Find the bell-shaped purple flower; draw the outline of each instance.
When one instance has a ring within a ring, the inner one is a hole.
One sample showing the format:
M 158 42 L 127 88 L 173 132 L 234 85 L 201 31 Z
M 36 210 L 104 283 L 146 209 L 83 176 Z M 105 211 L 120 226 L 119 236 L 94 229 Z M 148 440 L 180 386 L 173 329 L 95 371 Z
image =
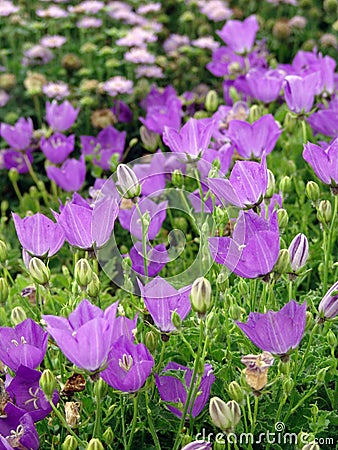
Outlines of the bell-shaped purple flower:
M 74 149 L 75 135 L 66 136 L 61 133 L 55 133 L 47 139 L 44 136 L 41 138 L 40 145 L 42 151 L 48 160 L 54 164 L 62 164 L 65 160 Z
M 319 110 L 309 116 L 307 120 L 310 125 L 315 132 L 323 134 L 329 136 L 333 138 L 338 135 L 338 98 L 336 101 L 332 101 L 328 108 Z
M 239 155 L 245 158 L 262 158 L 264 154 L 269 154 L 273 149 L 282 131 L 272 115 L 268 114 L 251 124 L 245 121 L 239 120 L 231 120 L 229 124 L 228 135 L 234 144 Z
M 28 168 L 26 160 L 21 152 L 14 150 L 9 149 L 3 151 L 3 156 L 2 154 L 4 166 L 7 170 L 9 170 L 14 167 L 20 174 L 28 172 Z M 29 148 L 25 153 L 30 163 L 34 162 L 33 161 L 32 151 Z
M 6 416 L 0 418 L 0 450 L 22 449 L 37 450 L 39 447 L 39 437 L 32 418 L 29 413 L 22 409 L 17 407 L 9 402 L 4 409 Z
M 176 128 L 164 127 L 163 139 L 164 143 L 169 146 L 169 147 L 172 152 L 183 153 L 196 157 L 202 154 L 209 146 L 214 126 L 212 119 L 197 119 L 191 118 L 181 129 L 179 132 Z
M 148 272 L 148 277 L 153 277 L 157 275 L 162 269 L 170 259 L 168 253 L 164 244 L 159 244 L 152 247 L 147 244 L 147 253 L 145 256 L 147 262 Z M 144 258 L 142 244 L 140 241 L 134 243 L 134 246 L 130 250 L 129 255 L 132 262 L 132 268 L 136 273 L 140 275 L 145 276 L 144 269 Z
M 48 334 L 35 322 L 31 319 L 26 319 L 14 328 L 4 327 L 0 327 L 0 360 L 12 370 L 15 372 L 21 364 L 32 369 L 37 368 L 44 358 L 47 349 L 48 339 Z
M 48 178 L 56 183 L 60 187 L 64 190 L 69 192 L 72 191 L 76 191 L 80 189 L 84 183 L 86 174 L 86 166 L 83 155 L 79 160 L 73 159 L 67 159 L 60 168 L 53 166 L 48 166 L 46 170 Z
M 167 160 L 163 152 L 160 149 L 158 152 L 152 155 L 151 162 L 148 164 L 134 164 L 132 168 L 141 186 L 141 191 L 143 196 L 150 196 L 155 193 L 160 193 L 165 188 L 166 182 L 166 176 L 167 172 L 172 173 L 164 167 Z
M 265 103 L 269 103 L 275 100 L 279 97 L 282 88 L 284 77 L 284 72 L 276 70 L 272 70 L 258 69 L 254 68 L 249 71 L 246 75 L 247 84 L 250 90 L 250 96 Z
M 276 212 L 273 212 L 267 221 L 250 210 L 246 212 L 241 211 L 234 230 L 232 237 L 218 237 L 209 238 L 209 247 L 212 257 L 217 263 L 225 265 L 230 271 L 244 278 L 255 278 L 267 275 L 271 272 L 278 259 L 280 244 L 277 216 Z
M 121 336 L 118 340 L 113 343 L 108 358 L 108 367 L 100 374 L 104 381 L 115 389 L 117 389 L 123 392 L 136 392 L 142 387 L 151 373 L 154 364 L 154 360 L 150 353 L 145 345 L 141 343 L 136 345 L 126 336 Z
M 37 213 L 31 216 L 28 216 L 22 219 L 16 214 L 12 213 L 13 220 L 20 243 L 26 251 L 35 256 L 42 256 L 46 255 L 49 257 L 53 256 L 62 246 L 64 242 L 64 235 L 62 227 L 41 213 Z
M 338 280 L 327 292 L 320 302 L 318 310 L 322 318 L 327 319 L 333 319 L 338 316 Z
M 230 74 L 230 68 L 236 64 L 241 71 L 245 68 L 245 61 L 243 57 L 236 54 L 233 50 L 228 47 L 223 46 L 213 51 L 212 57 L 212 61 L 207 64 L 206 67 L 214 76 L 221 77 L 225 76 Z
M 226 44 L 235 52 L 241 54 L 250 52 L 254 44 L 256 36 L 259 26 L 257 19 L 254 15 L 251 15 L 242 22 L 238 20 L 228 20 L 224 26 L 221 31 L 217 31 L 217 33 Z
M 150 221 L 148 229 L 148 239 L 153 239 L 157 236 L 166 217 L 166 211 L 168 203 L 167 201 L 161 202 L 157 204 L 148 198 L 146 197 L 140 199 L 139 203 L 139 207 L 143 216 L 147 211 L 150 217 Z M 129 231 L 129 232 L 140 240 L 142 240 L 142 225 L 140 217 L 135 205 L 132 209 L 120 209 L 119 214 L 119 219 L 121 226 Z
M 208 179 L 208 184 L 211 191 L 215 194 L 217 199 L 225 205 L 231 204 L 240 208 L 252 207 L 261 203 L 266 192 L 268 183 L 268 175 L 265 156 L 263 157 L 261 163 L 250 161 L 237 161 L 232 170 L 229 179 L 219 178 L 212 178 Z
M 124 151 L 126 136 L 126 132 L 120 132 L 112 126 L 109 126 L 101 130 L 96 138 L 92 136 L 80 136 L 82 148 L 82 153 L 85 155 L 93 155 L 93 163 L 105 170 L 110 170 L 110 161 L 114 154 L 118 154 L 118 160 L 120 160 Z
M 309 112 L 313 106 L 317 83 L 319 82 L 319 72 L 314 72 L 304 76 L 292 75 L 287 75 L 285 78 L 284 94 L 285 100 L 289 109 L 294 113 L 301 114 Z
M 9 383 L 6 389 L 16 406 L 28 412 L 32 418 L 34 422 L 40 421 L 48 415 L 52 410 L 52 408 L 44 393 L 40 387 L 39 383 L 41 376 L 41 372 L 29 368 L 21 365 L 18 369 L 14 378 Z M 55 390 L 52 396 L 52 400 L 54 404 L 57 404 L 59 397 L 57 390 Z
M 12 126 L 8 124 L 4 123 L 0 123 L 0 134 L 3 138 L 13 150 L 26 150 L 30 145 L 33 134 L 33 123 L 31 119 L 20 118 L 16 123 L 16 124 Z
M 264 314 L 251 312 L 246 323 L 236 322 L 239 327 L 256 346 L 262 350 L 281 356 L 286 354 L 299 345 L 304 333 L 306 321 L 306 302 L 300 305 L 291 299 L 279 312 L 269 311 Z
M 196 441 L 191 442 L 183 447 L 181 450 L 211 450 L 212 448 L 212 443 L 207 441 L 200 440 L 196 440 Z
M 176 406 L 166 405 L 170 411 L 180 419 L 182 416 L 182 411 L 187 401 L 187 393 L 190 387 L 192 380 L 193 371 L 191 369 L 171 361 L 164 369 L 161 376 L 155 374 L 156 385 L 159 391 L 161 399 L 166 402 L 174 403 L 178 404 L 177 408 Z M 210 391 L 215 379 L 211 364 L 205 364 L 204 369 L 204 373 L 201 379 L 200 385 L 198 387 L 198 393 L 193 404 L 192 400 L 187 411 L 187 419 L 190 414 L 195 418 L 200 414 L 207 402 L 210 395 Z M 177 371 L 178 375 L 176 378 L 173 374 L 173 371 Z M 184 382 L 182 381 L 182 376 L 183 374 Z M 192 382 L 196 383 L 196 379 Z M 179 404 L 182 405 L 179 409 Z M 169 371 L 168 375 L 165 374 Z
M 106 365 L 108 361 L 108 355 L 112 346 L 112 339 L 115 319 L 117 308 L 117 302 L 110 306 L 104 311 L 84 299 L 77 307 L 67 318 L 49 315 L 44 315 L 43 317 L 47 325 L 47 330 L 67 358 L 79 368 L 92 372 L 96 372 L 102 370 Z
M 68 100 L 67 100 L 60 104 L 59 105 L 55 99 L 51 103 L 49 102 L 46 103 L 46 119 L 49 126 L 55 131 L 62 132 L 68 130 L 74 123 L 77 118 L 80 109 L 78 108 L 75 109 Z
M 338 136 L 327 147 L 323 145 L 321 146 L 315 144 L 309 143 L 304 145 L 303 156 L 306 162 L 310 164 L 313 169 L 315 173 L 322 182 L 335 188 L 338 184 Z
M 303 267 L 306 263 L 308 256 L 309 250 L 309 246 L 307 238 L 304 234 L 300 233 L 295 236 L 295 237 L 290 244 L 288 251 L 290 256 L 290 264 L 293 271 L 296 272 Z
M 191 309 L 191 305 L 189 297 L 191 286 L 184 287 L 179 290 L 178 291 L 165 280 L 158 276 L 144 286 L 139 282 L 140 291 L 146 307 L 158 328 L 163 332 L 170 332 L 176 329 L 172 322 L 172 314 L 175 311 L 183 321 Z

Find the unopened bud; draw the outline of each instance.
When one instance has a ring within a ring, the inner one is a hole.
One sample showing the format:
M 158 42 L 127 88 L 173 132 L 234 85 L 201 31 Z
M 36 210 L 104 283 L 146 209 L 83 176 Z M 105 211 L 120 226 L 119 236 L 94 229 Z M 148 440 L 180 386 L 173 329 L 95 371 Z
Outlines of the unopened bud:
M 105 443 L 110 446 L 113 442 L 114 438 L 114 434 L 110 426 L 104 431 L 103 435 L 102 433 L 102 438 Z
M 34 281 L 39 284 L 44 285 L 48 283 L 50 278 L 50 271 L 48 267 L 46 266 L 42 260 L 36 257 L 34 257 L 30 260 L 29 265 L 29 272 Z
M 159 135 L 147 129 L 143 124 L 140 128 L 140 135 L 143 145 L 146 149 L 147 150 L 151 152 L 155 152 L 158 148 L 159 144 Z
M 53 373 L 49 369 L 45 369 L 42 373 L 39 383 L 40 387 L 46 396 L 48 400 L 52 399 L 52 397 L 57 385 L 55 377 Z
M 287 272 L 288 272 L 290 265 L 290 258 L 289 251 L 286 249 L 281 249 L 279 253 L 278 259 L 275 265 L 273 270 L 278 274 L 283 274 Z
M 306 194 L 312 203 L 315 204 L 318 202 L 320 195 L 320 191 L 319 187 L 317 183 L 313 181 L 309 181 L 306 185 Z
M 117 186 L 121 196 L 127 198 L 132 199 L 138 197 L 141 193 L 141 186 L 137 177 L 134 171 L 125 164 L 120 164 L 117 169 Z
M 171 318 L 172 324 L 173 324 L 175 328 L 179 329 L 181 326 L 182 321 L 180 315 L 176 312 L 178 311 L 173 311 L 172 314 Z
M 146 346 L 150 352 L 151 353 L 153 354 L 156 350 L 158 347 L 158 338 L 157 334 L 153 331 L 148 331 L 145 335 L 144 341 Z
M 99 439 L 94 438 L 92 439 L 91 439 L 87 447 L 86 446 L 86 450 L 104 450 L 104 448 L 102 444 Z
M 268 173 L 268 184 L 267 189 L 265 194 L 265 198 L 269 199 L 270 197 L 271 199 L 275 191 L 275 179 L 274 175 L 272 171 L 268 169 L 267 171 Z
M 219 319 L 217 314 L 215 312 L 211 311 L 208 315 L 206 319 L 206 327 L 208 332 L 212 334 L 215 330 L 216 332 L 219 323 Z
M 240 307 L 236 304 L 231 304 L 229 308 L 229 317 L 235 321 L 241 319 L 243 312 L 242 308 Z
M 211 285 L 209 281 L 203 277 L 200 277 L 195 280 L 192 286 L 190 295 L 191 301 L 192 309 L 199 314 L 204 315 L 210 309 L 211 303 Z
M 16 326 L 28 318 L 27 317 L 26 313 L 22 307 L 18 306 L 17 306 L 13 308 L 11 314 L 11 321 L 15 327 Z
M 312 441 L 314 442 L 311 442 L 307 444 L 302 447 L 302 450 L 320 450 L 320 447 L 316 441 Z
M 212 113 L 216 111 L 218 107 L 219 101 L 218 96 L 215 90 L 211 90 L 207 93 L 205 101 L 205 107 L 208 112 L 212 112 Z
M 288 214 L 288 212 L 284 209 L 282 208 L 277 210 L 277 215 L 279 228 L 280 230 L 284 230 L 287 227 L 289 219 Z
M 96 273 L 94 271 L 92 274 L 92 279 L 88 285 L 86 291 L 89 296 L 93 298 L 97 297 L 99 295 L 101 284 L 99 279 Z
M 291 188 L 291 186 L 292 182 L 290 177 L 289 176 L 285 176 L 280 180 L 279 187 L 283 194 L 283 197 L 285 197 L 285 194 L 290 192 Z
M 326 367 L 321 369 L 317 372 L 316 381 L 319 385 L 325 381 L 326 372 L 328 371 L 329 367 Z
M 311 311 L 306 311 L 306 319 L 305 330 L 306 332 L 309 328 L 310 329 L 313 324 L 313 315 Z
M 290 133 L 292 133 L 294 130 L 297 124 L 297 119 L 294 114 L 289 111 L 288 111 L 285 116 L 284 122 L 283 125 L 284 129 Z
M 332 206 L 330 201 L 328 200 L 322 200 L 319 204 L 317 215 L 319 221 L 324 224 L 328 224 L 331 222 L 332 216 Z
M 0 240 L 0 262 L 2 263 L 6 261 L 7 257 L 7 247 L 4 241 Z
M 236 381 L 232 381 L 229 385 L 228 387 L 228 391 L 230 396 L 232 400 L 234 400 L 239 403 L 240 403 L 243 401 L 244 397 L 244 393 L 242 388 Z
M 67 435 L 61 447 L 61 450 L 76 450 L 78 447 L 78 443 L 76 439 L 72 436 L 70 435 Z
M 74 270 L 74 277 L 79 286 L 84 287 L 85 287 L 92 281 L 93 277 L 93 273 L 92 269 L 89 264 L 89 262 L 84 258 L 82 258 L 76 262 Z
M 106 394 L 108 389 L 108 385 L 107 384 L 102 378 L 98 378 L 95 382 L 93 388 L 93 392 L 96 397 L 104 398 Z
M 241 296 L 243 297 L 247 297 L 249 293 L 249 287 L 247 283 L 244 279 L 240 279 L 238 285 L 238 290 Z
M 328 344 L 334 349 L 337 345 L 337 338 L 334 332 L 330 329 L 327 334 L 326 337 Z
M 175 187 L 180 188 L 182 188 L 184 184 L 184 178 L 183 174 L 181 170 L 175 169 L 173 173 L 172 174 L 172 183 Z
M 3 303 L 8 299 L 9 293 L 9 289 L 8 284 L 5 278 L 1 277 L 0 280 L 0 302 Z
M 287 378 L 283 380 L 282 386 L 284 394 L 287 396 L 290 394 L 294 387 L 294 382 L 291 378 Z
M 290 256 L 290 262 L 292 270 L 296 272 L 303 267 L 306 263 L 308 256 L 309 250 L 309 246 L 307 238 L 304 234 L 300 233 L 295 236 L 295 237 L 290 244 L 288 251 Z
M 230 401 L 226 404 L 224 401 L 217 397 L 213 397 L 210 401 L 209 406 L 209 412 L 213 423 L 223 431 L 228 432 L 233 430 L 240 420 L 241 414 L 240 406 L 234 400 Z
M 252 123 L 256 122 L 258 120 L 262 117 L 262 109 L 259 105 L 255 104 L 251 106 L 249 112 L 249 122 Z

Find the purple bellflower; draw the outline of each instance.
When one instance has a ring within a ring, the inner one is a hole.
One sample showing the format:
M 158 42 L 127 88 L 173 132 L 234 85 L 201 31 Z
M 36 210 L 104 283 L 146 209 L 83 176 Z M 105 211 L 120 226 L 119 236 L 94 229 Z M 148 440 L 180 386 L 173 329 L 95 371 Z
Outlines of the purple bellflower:
M 153 194 L 159 194 L 165 188 L 166 182 L 166 172 L 164 166 L 167 160 L 161 150 L 152 155 L 151 162 L 148 164 L 135 164 L 132 168 L 136 175 L 139 181 L 141 188 L 142 195 L 146 196 L 150 196 Z
M 267 221 L 250 210 L 246 212 L 241 211 L 237 220 L 232 237 L 217 237 L 209 238 L 209 247 L 212 257 L 217 263 L 225 265 L 229 270 L 242 277 L 247 278 L 255 278 L 267 275 L 271 272 L 278 259 L 280 244 L 277 216 L 276 212 L 273 212 Z
M 171 412 L 179 418 L 182 418 L 182 410 L 187 401 L 187 391 L 189 390 L 192 380 L 193 371 L 191 369 L 171 361 L 164 369 L 161 376 L 155 374 L 156 384 L 160 394 L 161 399 L 166 402 L 174 403 L 178 404 L 177 407 L 169 405 L 166 406 Z M 207 402 L 210 395 L 211 387 L 215 380 L 212 368 L 210 364 L 205 364 L 204 368 L 204 372 L 198 389 L 198 393 L 193 404 L 191 402 L 187 411 L 187 416 L 191 414 L 195 418 L 200 414 Z M 181 381 L 181 377 L 173 375 L 176 372 L 179 376 L 179 374 L 183 375 L 185 382 Z M 196 383 L 196 379 L 192 382 Z
M 67 157 L 71 154 L 74 149 L 75 135 L 66 136 L 61 133 L 56 133 L 47 139 L 43 136 L 41 139 L 40 144 L 41 149 L 44 154 L 49 161 L 54 164 L 60 164 L 64 162 Z
M 153 277 L 157 275 L 162 269 L 170 259 L 167 252 L 166 248 L 164 244 L 159 244 L 152 247 L 147 244 L 147 252 L 146 256 L 148 271 L 148 276 Z M 145 276 L 144 269 L 144 260 L 142 244 L 140 241 L 134 243 L 134 246 L 130 250 L 129 255 L 132 262 L 132 268 L 136 273 L 140 275 Z
M 4 167 L 8 170 L 14 168 L 20 173 L 27 173 L 28 171 L 27 161 L 25 160 L 24 155 L 20 152 L 15 150 L 9 149 L 3 150 L 3 159 Z M 25 153 L 30 163 L 34 162 L 31 149 L 27 149 Z
M 0 417 L 0 450 L 22 449 L 37 450 L 39 447 L 39 437 L 32 418 L 31 415 L 24 410 L 15 406 L 11 403 L 9 401 L 4 409 L 6 416 L 4 417 Z
M 140 343 L 136 345 L 126 336 L 121 336 L 118 340 L 113 343 L 108 358 L 108 367 L 100 374 L 104 381 L 114 388 L 124 392 L 136 392 L 142 387 L 151 373 L 154 364 L 154 360 L 147 348 L 144 344 Z
M 246 323 L 236 322 L 239 327 L 256 346 L 262 350 L 273 354 L 282 356 L 287 354 L 298 346 L 303 336 L 306 322 L 306 302 L 300 305 L 291 299 L 279 312 L 269 311 L 264 314 L 251 312 Z
M 310 164 L 318 178 L 324 183 L 330 186 L 334 190 L 338 190 L 338 137 L 332 141 L 331 144 L 326 147 L 310 143 L 304 145 L 303 156 L 306 162 Z
M 4 327 L 0 327 L 0 360 L 12 370 L 15 372 L 21 364 L 35 370 L 38 367 L 44 358 L 47 349 L 48 339 L 48 334 L 36 323 L 31 319 L 26 319 L 14 328 Z
M 328 107 L 324 109 L 320 109 L 316 112 L 310 115 L 307 119 L 308 122 L 314 131 L 334 138 L 338 135 L 338 99 L 333 99 L 330 103 Z
M 288 250 L 290 257 L 290 264 L 293 271 L 296 272 L 303 267 L 306 263 L 308 256 L 309 250 L 309 246 L 307 238 L 304 234 L 300 233 L 295 236 L 295 237 L 290 244 Z
M 166 211 L 168 203 L 167 201 L 161 202 L 157 204 L 148 198 L 146 197 L 140 199 L 139 203 L 139 207 L 142 214 L 149 213 L 150 217 L 150 222 L 148 230 L 148 239 L 153 239 L 157 236 L 166 217 Z M 140 217 L 135 205 L 132 209 L 121 209 L 119 212 L 119 219 L 121 226 L 129 231 L 129 232 L 140 240 L 142 240 L 142 225 Z
M 230 74 L 230 68 L 234 66 L 235 63 L 238 66 L 239 70 L 244 70 L 245 66 L 245 61 L 243 57 L 237 54 L 232 50 L 228 47 L 223 46 L 213 51 L 212 57 L 212 61 L 206 65 L 207 69 L 215 76 L 222 77 Z
M 21 365 L 18 369 L 14 378 L 11 380 L 6 389 L 9 394 L 11 399 L 13 399 L 16 406 L 28 412 L 32 418 L 34 422 L 40 421 L 48 415 L 52 410 L 52 408 L 44 393 L 40 387 L 39 382 L 41 376 L 41 372 L 29 368 Z M 57 404 L 59 397 L 58 392 L 55 388 L 52 398 L 53 403 Z
M 184 287 L 179 290 L 178 291 L 165 280 L 158 276 L 144 286 L 139 282 L 140 291 L 146 307 L 149 313 L 152 317 L 155 323 L 160 330 L 167 333 L 175 330 L 176 329 L 172 322 L 172 314 L 174 311 L 180 316 L 181 320 L 184 320 L 191 310 L 191 306 L 189 297 L 191 286 Z
M 83 155 L 79 160 L 73 159 L 68 159 L 64 162 L 60 168 L 53 166 L 47 166 L 46 170 L 48 178 L 56 183 L 59 187 L 68 192 L 75 191 L 79 190 L 85 182 L 86 170 L 86 166 Z
M 324 319 L 333 319 L 338 316 L 338 280 L 327 292 L 320 302 L 318 310 L 320 314 L 320 316 Z
M 209 146 L 214 126 L 212 119 L 196 119 L 192 118 L 178 131 L 176 128 L 164 127 L 163 140 L 166 145 L 168 145 L 172 152 L 185 153 L 193 157 L 199 157 Z
M 293 112 L 297 114 L 301 114 L 308 113 L 311 109 L 313 105 L 316 92 L 316 87 L 319 80 L 319 72 L 314 72 L 304 76 L 292 75 L 287 75 L 285 78 L 284 94 L 285 100 L 289 109 Z
M 28 216 L 22 219 L 16 214 L 12 213 L 13 220 L 20 243 L 24 249 L 32 255 L 40 257 L 46 255 L 50 257 L 57 253 L 59 249 L 63 246 L 64 240 L 64 235 L 62 227 L 41 213 L 37 213 L 31 216 Z
M 250 90 L 250 96 L 265 103 L 269 103 L 275 100 L 279 97 L 282 88 L 284 77 L 284 72 L 277 70 L 268 70 L 252 68 L 246 75 L 247 84 Z
M 112 346 L 112 339 L 117 307 L 117 302 L 110 306 L 104 311 L 84 299 L 67 318 L 50 315 L 44 315 L 43 317 L 47 325 L 47 331 L 56 342 L 62 352 L 73 364 L 82 369 L 92 372 L 97 372 L 104 369 L 108 361 L 108 355 Z
M 112 126 L 108 126 L 99 132 L 96 138 L 92 136 L 82 136 L 80 137 L 82 148 L 82 154 L 87 155 L 93 155 L 93 163 L 105 170 L 110 170 L 110 161 L 114 154 L 118 154 L 118 160 L 121 159 L 124 149 L 126 137 L 126 132 L 120 132 Z
M 191 442 L 190 443 L 184 446 L 181 450 L 211 450 L 212 448 L 212 443 L 207 441 L 199 440 Z
M 0 134 L 3 138 L 13 150 L 26 150 L 29 146 L 31 142 L 33 135 L 33 123 L 31 119 L 20 118 L 16 123 L 16 124 L 12 126 L 8 124 L 2 123 L 0 125 Z
M 51 103 L 49 102 L 46 103 L 46 119 L 49 126 L 55 131 L 61 132 L 69 129 L 74 123 L 77 118 L 79 112 L 79 108 L 74 108 L 68 100 L 67 100 L 60 104 L 59 105 L 55 99 Z
M 271 153 L 282 131 L 272 115 L 268 114 L 251 124 L 245 121 L 237 120 L 231 120 L 229 124 L 228 135 L 234 144 L 239 155 L 245 158 L 262 158 L 264 154 L 266 155 Z
M 229 179 L 221 178 L 209 178 L 208 183 L 210 190 L 215 194 L 217 199 L 221 201 L 225 205 L 231 204 L 240 208 L 246 208 L 255 206 L 261 203 L 266 192 L 268 183 L 268 175 L 265 156 L 263 157 L 261 163 L 250 161 L 237 161 L 232 170 Z
M 257 19 L 254 15 L 251 15 L 242 22 L 238 20 L 228 20 L 224 26 L 221 31 L 217 31 L 217 33 L 226 44 L 235 52 L 241 54 L 250 52 L 254 44 L 256 36 L 259 26 Z

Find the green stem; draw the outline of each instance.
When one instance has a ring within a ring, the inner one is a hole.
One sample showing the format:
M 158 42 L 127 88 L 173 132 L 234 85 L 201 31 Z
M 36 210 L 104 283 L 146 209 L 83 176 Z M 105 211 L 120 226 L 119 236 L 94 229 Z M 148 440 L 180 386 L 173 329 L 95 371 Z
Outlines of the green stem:
M 290 410 L 289 411 L 283 420 L 284 423 L 287 423 L 286 422 L 290 416 L 291 415 L 308 399 L 317 389 L 318 385 L 317 384 L 314 386 L 304 395 L 303 396 L 295 406 Z
M 305 120 L 302 120 L 301 123 L 302 123 L 302 127 L 303 141 L 304 145 L 307 141 L 307 135 L 306 124 Z
M 152 418 L 152 412 L 149 406 L 149 401 L 148 392 L 145 392 L 146 405 L 147 417 L 149 428 L 151 434 L 155 445 L 155 449 L 157 450 L 161 450 L 161 447 L 157 434 Z
M 135 432 L 137 422 L 138 412 L 138 405 L 139 395 L 138 392 L 134 398 L 134 407 L 133 412 L 132 425 L 126 450 L 130 450 L 132 445 L 133 439 Z
M 96 410 L 94 426 L 93 434 L 93 438 L 100 438 L 101 432 L 101 419 L 102 415 L 101 404 L 101 396 L 100 389 L 96 389 Z
M 307 356 L 309 352 L 315 333 L 317 330 L 318 326 L 318 322 L 316 322 L 310 334 L 307 346 L 301 363 L 298 370 L 295 375 L 295 382 L 299 374 L 301 374 L 304 368 L 304 366 L 306 362 Z
M 22 199 L 23 197 L 18 186 L 18 185 L 17 181 L 11 180 L 13 188 L 15 192 L 15 193 L 17 196 L 20 203 L 22 202 Z
M 28 169 L 28 171 L 32 179 L 38 187 L 39 181 L 36 175 L 29 159 L 26 153 L 23 153 L 23 157 Z

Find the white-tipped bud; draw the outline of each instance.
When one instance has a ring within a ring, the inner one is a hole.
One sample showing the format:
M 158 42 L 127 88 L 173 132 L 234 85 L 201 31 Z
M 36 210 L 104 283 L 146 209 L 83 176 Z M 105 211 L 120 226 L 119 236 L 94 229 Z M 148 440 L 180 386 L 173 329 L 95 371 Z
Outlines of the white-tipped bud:
M 118 189 L 122 197 L 132 199 L 138 197 L 141 193 L 141 186 L 137 177 L 133 170 L 124 164 L 120 164 L 117 169 L 117 179 Z

